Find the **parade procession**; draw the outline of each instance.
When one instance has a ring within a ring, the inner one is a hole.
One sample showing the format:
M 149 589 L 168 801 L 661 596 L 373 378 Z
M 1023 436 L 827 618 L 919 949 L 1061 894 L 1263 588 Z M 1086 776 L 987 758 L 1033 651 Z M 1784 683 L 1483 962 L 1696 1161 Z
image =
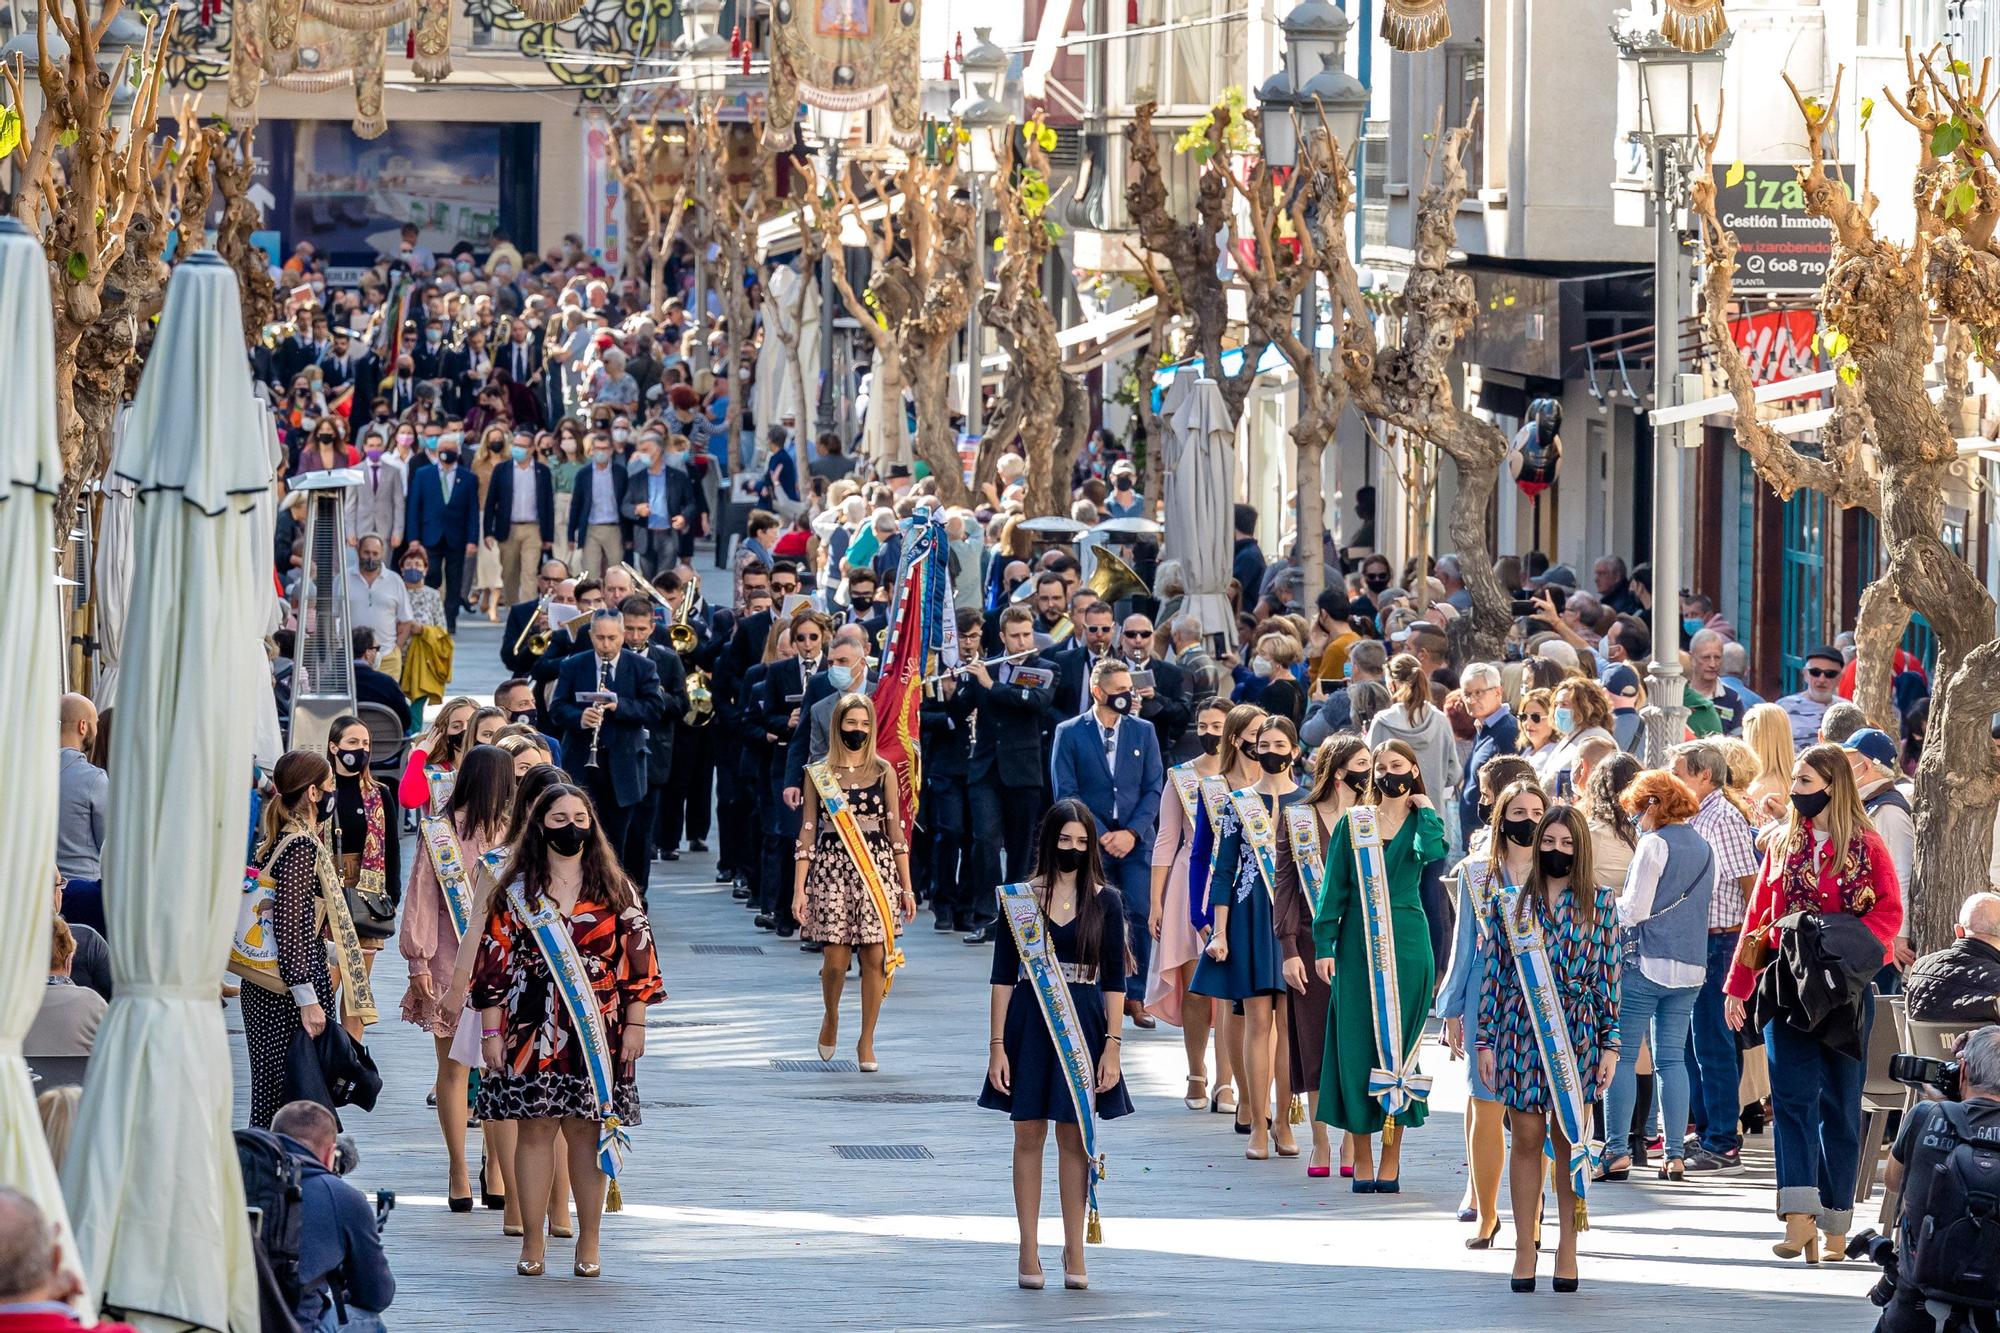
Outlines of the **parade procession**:
M 998 9 L 957 0 L 15 0 L 0 9 L 0 754 L 0 1332 L 313 1333 L 382 1330 L 1208 1328 L 1273 1319 L 1335 1329 L 2000 1331 L 2000 360 L 2000 16 L 1935 0 L 1132 0 Z

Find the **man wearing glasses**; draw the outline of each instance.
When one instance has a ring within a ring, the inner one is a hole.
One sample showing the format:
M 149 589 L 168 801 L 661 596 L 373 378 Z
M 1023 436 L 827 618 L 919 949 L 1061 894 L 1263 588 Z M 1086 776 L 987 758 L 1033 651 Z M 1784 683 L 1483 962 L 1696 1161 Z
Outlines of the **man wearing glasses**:
M 1828 707 L 1835 701 L 1838 678 L 1845 664 L 1843 655 L 1834 647 L 1822 646 L 1810 650 L 1805 656 L 1802 673 L 1804 689 L 1777 700 L 1790 719 L 1795 747 L 1802 750 L 1816 743 L 1821 720 Z
M 1139 717 L 1154 726 L 1160 754 L 1178 759 L 1177 750 L 1192 718 L 1192 700 L 1184 672 L 1175 663 L 1156 656 L 1155 626 L 1149 617 L 1136 613 L 1124 619 L 1118 651 L 1133 668 L 1135 689 L 1140 699 Z

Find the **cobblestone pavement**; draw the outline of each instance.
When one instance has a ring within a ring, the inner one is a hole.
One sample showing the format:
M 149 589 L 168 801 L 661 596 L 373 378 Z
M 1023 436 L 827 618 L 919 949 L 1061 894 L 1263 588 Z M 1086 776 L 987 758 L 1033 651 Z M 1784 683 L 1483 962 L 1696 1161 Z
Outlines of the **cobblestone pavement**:
M 656 863 L 650 889 L 669 999 L 654 1010 L 639 1082 L 645 1114 L 627 1163 L 624 1213 L 606 1217 L 601 1280 L 570 1279 L 564 1241 L 551 1241 L 548 1278 L 518 1279 L 496 1212 L 447 1213 L 443 1153 L 425 1097 L 434 1067 L 430 1039 L 394 1019 L 405 979 L 393 952 L 384 954 L 375 981 L 383 1022 L 368 1038 L 386 1083 L 376 1112 L 347 1117 L 363 1156 L 355 1183 L 398 1195 L 385 1237 L 400 1289 L 387 1323 L 397 1329 L 620 1330 L 691 1328 L 1007 1329 L 1076 1324 L 1192 1330 L 1283 1323 L 1306 1328 L 1583 1329 L 1868 1329 L 1875 1313 L 1862 1297 L 1876 1270 L 1776 1260 L 1768 1136 L 1750 1140 L 1751 1173 L 1728 1182 L 1606 1185 L 1593 1191 L 1577 1295 L 1552 1295 L 1545 1258 L 1536 1296 L 1508 1292 L 1509 1251 L 1468 1252 L 1453 1214 L 1463 1187 L 1463 1069 L 1433 1046 L 1423 1062 L 1438 1077 L 1430 1124 L 1408 1136 L 1400 1196 L 1353 1196 L 1341 1180 L 1307 1180 L 1301 1160 L 1248 1162 L 1226 1119 L 1183 1109 L 1184 1065 L 1178 1031 L 1128 1032 L 1125 1064 L 1139 1113 L 1105 1127 L 1104 1244 L 1091 1248 L 1089 1292 L 1016 1290 L 1007 1121 L 974 1105 L 985 1062 L 989 956 L 917 919 L 878 1034 L 879 1075 L 851 1073 L 859 988 L 848 985 L 837 1065 L 823 1069 L 813 1054 L 818 1008 L 817 959 L 750 927 L 749 914 L 712 880 L 711 857 Z M 492 688 L 497 630 L 462 625 L 463 688 Z M 848 1160 L 839 1147 L 909 1146 L 917 1160 Z M 1044 1267 L 1059 1286 L 1060 1226 L 1048 1215 L 1042 1229 Z M 247 1074 L 236 1042 L 239 1120 L 247 1104 Z M 1055 1208 L 1051 1163 L 1044 1209 Z

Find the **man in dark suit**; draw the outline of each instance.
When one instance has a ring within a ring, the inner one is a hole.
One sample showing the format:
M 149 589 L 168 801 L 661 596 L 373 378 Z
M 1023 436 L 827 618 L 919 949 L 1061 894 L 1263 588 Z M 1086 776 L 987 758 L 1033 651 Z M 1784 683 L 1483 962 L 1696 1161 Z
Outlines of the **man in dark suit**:
M 618 607 L 622 618 L 626 651 L 642 656 L 656 669 L 663 700 L 661 719 L 648 727 L 648 793 L 631 820 L 623 853 L 627 866 L 649 867 L 653 857 L 657 811 L 672 777 L 676 722 L 686 713 L 687 702 L 685 670 L 677 654 L 653 641 L 653 603 L 643 596 L 630 596 Z
M 380 649 L 375 629 L 361 624 L 351 629 L 351 643 L 354 661 L 356 703 L 368 702 L 382 705 L 396 715 L 405 736 L 411 731 L 412 719 L 408 701 L 396 680 L 377 668 Z
M 531 671 L 537 655 L 531 652 L 526 639 L 534 637 L 527 632 L 529 623 L 541 608 L 544 599 L 553 597 L 558 586 L 570 577 L 568 567 L 561 559 L 549 558 L 542 562 L 538 571 L 536 596 L 516 603 L 510 607 L 503 629 L 500 651 L 502 663 L 512 675 L 523 676 Z M 539 629 L 548 629 L 545 619 Z
M 553 474 L 547 465 L 533 458 L 528 447 L 518 443 L 512 446 L 513 461 L 494 468 L 488 481 L 484 518 L 486 540 L 497 545 L 500 555 L 502 596 L 510 603 L 528 597 L 527 573 L 552 551 L 555 537 Z
M 449 434 L 440 438 L 436 465 L 419 468 L 410 479 L 405 537 L 422 543 L 432 556 L 426 579 L 427 586 L 442 587 L 448 630 L 455 634 L 458 614 L 463 602 L 465 559 L 476 554 L 479 529 L 478 481 L 460 466 L 460 436 Z
M 967 910 L 974 927 L 964 938 L 967 944 L 991 944 L 998 913 L 996 890 L 1001 881 L 1003 849 L 1006 882 L 1018 882 L 1028 874 L 1035 826 L 1044 808 L 1043 792 L 1047 776 L 1042 724 L 1054 700 L 1054 666 L 1048 659 L 1034 655 L 1034 613 L 1025 605 L 1010 607 L 1001 614 L 1001 654 L 1028 654 L 991 668 L 976 664 L 969 667 L 958 689 L 970 696 L 973 710 L 967 780 L 971 829 L 979 831 L 974 843 L 974 873 Z M 1019 678 L 1024 669 L 1041 673 L 1042 683 L 1027 684 Z
M 928 894 L 937 932 L 968 931 L 974 927 L 972 903 L 974 861 L 970 841 L 970 720 L 975 700 L 962 685 L 962 675 L 950 675 L 928 688 L 920 709 L 923 789 L 912 859 L 921 894 Z M 956 629 L 961 664 L 981 660 L 984 619 L 976 609 L 962 608 L 956 612 Z
M 629 476 L 619 513 L 629 522 L 635 562 L 649 579 L 679 561 L 681 534 L 696 531 L 702 511 L 701 494 L 686 471 L 666 464 L 664 442 L 654 427 L 639 442 L 634 461 L 635 469 Z
M 1097 821 L 1102 865 L 1107 879 L 1118 887 L 1127 907 L 1127 943 L 1133 958 L 1132 975 L 1146 975 L 1153 941 L 1147 924 L 1150 913 L 1151 853 L 1164 774 L 1154 729 L 1138 718 L 1129 665 L 1112 657 L 1095 667 L 1090 686 L 1093 706 L 1088 714 L 1064 721 L 1057 727 L 1051 769 L 1055 799 L 1077 798 L 1090 808 Z M 1153 1025 L 1139 997 L 1126 999 L 1126 1013 L 1141 1028 Z
M 629 827 L 650 793 L 648 731 L 666 720 L 667 703 L 653 661 L 624 649 L 625 623 L 617 611 L 594 614 L 589 625 L 590 652 L 578 653 L 562 663 L 551 698 L 552 715 L 559 728 L 568 769 L 592 797 L 598 823 L 635 885 L 643 890 L 649 868 L 627 856 Z M 600 703 L 589 699 L 611 695 Z
M 600 582 L 590 577 L 572 582 L 565 580 L 550 597 L 553 603 L 564 604 L 567 588 L 567 604 L 573 605 L 585 614 L 553 632 L 546 647 L 526 672 L 535 683 L 539 709 L 544 720 L 552 716 L 551 695 L 563 664 L 571 657 L 588 651 L 590 617 L 605 608 L 605 596 Z
M 509 322 L 508 338 L 500 346 L 494 357 L 495 368 L 506 372 L 512 384 L 519 387 L 522 394 L 534 401 L 531 418 L 517 416 L 517 420 L 533 419 L 537 424 L 544 424 L 540 399 L 533 391 L 534 377 L 541 371 L 543 363 L 543 345 L 524 320 L 516 319 Z
M 1139 702 L 1139 716 L 1154 726 L 1163 762 L 1176 755 L 1193 718 L 1193 702 L 1184 672 L 1173 662 L 1153 655 L 1156 633 L 1151 619 L 1146 615 L 1135 613 L 1125 618 L 1121 629 L 1120 650 L 1135 671 L 1151 672 L 1154 683 L 1149 687 L 1134 686 Z M 1191 753 L 1180 758 L 1193 758 Z
M 1115 614 L 1107 604 L 1095 601 L 1082 614 L 1078 640 L 1048 653 L 1057 670 L 1055 705 L 1058 721 L 1079 715 L 1091 706 L 1088 684 L 1098 663 L 1116 652 L 1118 645 Z
M 621 524 L 629 478 L 628 466 L 614 455 L 611 437 L 599 431 L 590 431 L 585 439 L 591 462 L 575 474 L 566 534 L 571 546 L 579 552 L 579 568 L 600 575 L 623 559 L 624 542 Z

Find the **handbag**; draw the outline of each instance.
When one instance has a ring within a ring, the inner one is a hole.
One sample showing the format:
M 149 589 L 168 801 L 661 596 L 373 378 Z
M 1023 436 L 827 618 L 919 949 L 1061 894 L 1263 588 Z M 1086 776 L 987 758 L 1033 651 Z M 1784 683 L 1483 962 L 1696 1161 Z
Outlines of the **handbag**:
M 349 914 L 358 936 L 364 939 L 379 941 L 388 939 L 395 934 L 396 906 L 386 891 L 369 891 L 356 887 L 344 887 L 343 891 Z
M 1741 934 L 1733 959 L 1734 965 L 1742 968 L 1754 975 L 1761 974 L 1771 961 L 1772 953 L 1769 937 L 1771 923 L 1767 920 L 1763 925 Z
M 280 840 L 262 865 L 252 864 L 245 868 L 241 897 L 227 971 L 262 989 L 281 994 L 289 992 L 279 972 L 275 919 L 275 880 L 271 877 L 270 868 L 295 838 L 307 835 L 293 834 Z

